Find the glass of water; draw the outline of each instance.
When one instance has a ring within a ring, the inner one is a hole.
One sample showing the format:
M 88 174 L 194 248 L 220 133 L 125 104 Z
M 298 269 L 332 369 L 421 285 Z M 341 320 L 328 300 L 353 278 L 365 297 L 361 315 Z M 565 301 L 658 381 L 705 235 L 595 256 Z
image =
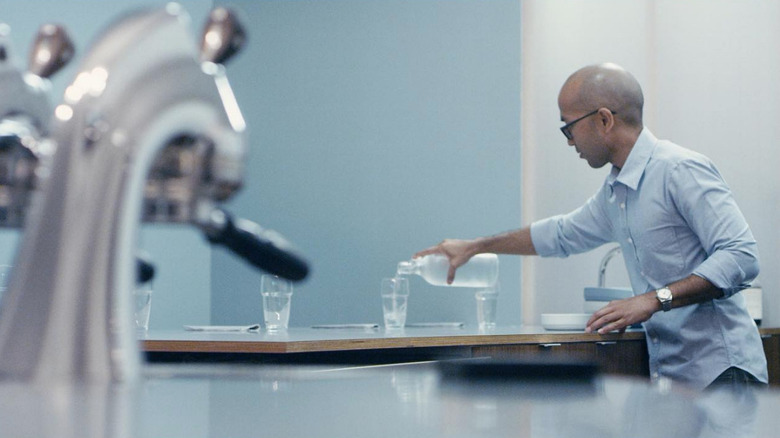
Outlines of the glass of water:
M 409 286 L 408 279 L 404 277 L 395 277 L 393 278 L 384 278 L 381 282 L 381 293 L 383 308 L 384 323 L 386 329 L 400 329 L 405 326 L 407 311 L 407 307 L 409 292 Z
M 285 330 L 288 328 L 293 287 L 291 282 L 287 280 L 274 275 L 263 275 L 261 278 L 261 292 L 263 305 L 264 321 L 267 331 L 272 332 Z

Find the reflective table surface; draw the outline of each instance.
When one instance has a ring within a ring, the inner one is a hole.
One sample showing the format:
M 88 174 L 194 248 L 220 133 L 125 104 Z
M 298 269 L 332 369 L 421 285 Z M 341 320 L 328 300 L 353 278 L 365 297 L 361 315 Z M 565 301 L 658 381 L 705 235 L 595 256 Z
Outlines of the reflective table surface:
M 593 380 L 515 381 L 474 381 L 448 378 L 435 363 L 340 369 L 320 367 L 224 366 L 146 366 L 142 379 L 136 383 L 110 386 L 73 386 L 38 388 L 6 382 L 0 384 L 0 437 L 346 437 L 760 437 L 775 437 L 780 429 L 780 393 L 769 389 L 736 393 L 724 391 L 699 394 L 667 382 L 650 385 L 643 381 L 613 377 L 597 377 Z

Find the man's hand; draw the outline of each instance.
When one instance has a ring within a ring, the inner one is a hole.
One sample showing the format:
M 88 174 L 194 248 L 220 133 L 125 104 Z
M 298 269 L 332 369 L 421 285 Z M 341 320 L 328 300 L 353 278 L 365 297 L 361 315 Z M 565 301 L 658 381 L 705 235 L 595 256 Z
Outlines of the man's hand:
M 528 255 L 537 255 L 533 244 L 529 227 L 520 229 L 491 236 L 478 238 L 471 240 L 446 239 L 437 245 L 416 253 L 413 257 L 416 258 L 431 254 L 442 254 L 448 258 L 450 265 L 446 283 L 451 284 L 454 279 L 456 270 L 471 259 L 475 254 L 486 253 Z
M 447 277 L 447 283 L 451 284 L 455 277 L 455 273 L 458 268 L 464 264 L 477 253 L 475 247 L 474 240 L 469 240 L 446 239 L 437 245 L 413 254 L 413 258 L 417 258 L 432 254 L 440 254 L 447 257 L 450 265 Z
M 612 301 L 604 307 L 593 313 L 587 324 L 585 331 L 589 333 L 596 331 L 600 334 L 605 334 L 614 331 L 624 332 L 628 326 L 646 321 L 657 311 L 660 310 L 660 303 L 656 297 L 655 291 L 625 299 Z

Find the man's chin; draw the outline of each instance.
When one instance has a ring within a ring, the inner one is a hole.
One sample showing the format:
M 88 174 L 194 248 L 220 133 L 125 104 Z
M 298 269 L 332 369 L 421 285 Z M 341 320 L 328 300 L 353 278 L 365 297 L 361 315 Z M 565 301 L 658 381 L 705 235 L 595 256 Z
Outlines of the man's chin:
M 608 163 L 604 162 L 599 162 L 595 163 L 589 160 L 587 160 L 588 165 L 592 168 L 595 169 L 599 169 L 603 167 Z

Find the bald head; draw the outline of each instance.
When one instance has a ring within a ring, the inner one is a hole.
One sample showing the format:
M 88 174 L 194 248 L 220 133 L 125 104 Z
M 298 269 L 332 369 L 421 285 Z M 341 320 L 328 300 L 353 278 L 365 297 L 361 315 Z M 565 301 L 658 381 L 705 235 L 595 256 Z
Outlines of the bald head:
M 564 84 L 563 89 L 570 89 L 574 98 L 573 104 L 587 111 L 604 107 L 616 112 L 616 118 L 622 120 L 626 125 L 641 128 L 644 97 L 640 86 L 634 76 L 616 64 L 608 63 L 583 67 L 571 75 Z

